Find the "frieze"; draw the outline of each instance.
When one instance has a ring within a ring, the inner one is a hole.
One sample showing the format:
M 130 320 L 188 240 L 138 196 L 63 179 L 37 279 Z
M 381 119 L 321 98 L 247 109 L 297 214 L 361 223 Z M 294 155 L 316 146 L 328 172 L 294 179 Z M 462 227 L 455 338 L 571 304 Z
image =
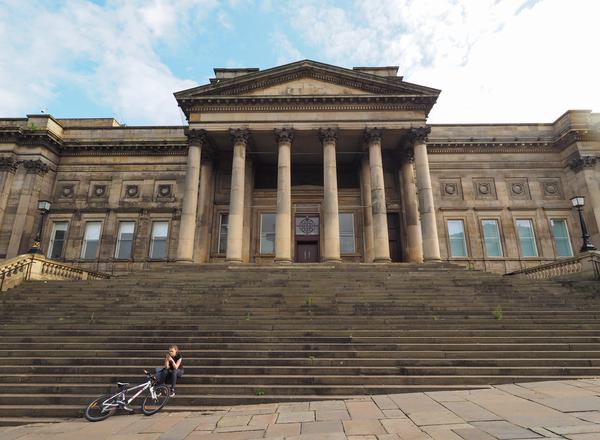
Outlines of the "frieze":
M 294 132 L 292 128 L 283 128 L 281 129 L 274 129 L 274 133 L 276 141 L 279 143 L 290 143 L 290 145 L 293 141 L 294 136 Z
M 188 147 L 187 143 L 145 143 L 141 142 L 132 144 L 123 142 L 112 142 L 110 143 L 93 143 L 87 144 L 77 143 L 64 145 L 61 151 L 61 155 L 68 156 L 101 156 L 105 155 L 130 156 L 159 155 L 172 156 L 187 155 L 187 151 Z
M 531 152 L 538 153 L 553 151 L 555 146 L 549 142 L 519 142 L 515 143 L 505 142 L 471 142 L 445 143 L 437 142 L 427 142 L 427 149 L 429 153 L 436 154 L 459 153 L 526 153 Z

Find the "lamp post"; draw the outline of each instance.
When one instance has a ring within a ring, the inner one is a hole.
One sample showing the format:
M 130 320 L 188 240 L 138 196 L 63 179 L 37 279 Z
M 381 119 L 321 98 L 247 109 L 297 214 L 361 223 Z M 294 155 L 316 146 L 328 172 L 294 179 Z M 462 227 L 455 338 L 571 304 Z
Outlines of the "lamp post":
M 585 198 L 582 196 L 576 196 L 570 199 L 573 206 L 575 208 L 578 210 L 579 217 L 582 233 L 582 243 L 581 252 L 593 251 L 597 248 L 591 243 L 590 238 L 585 221 L 583 215 L 583 209 L 585 202 Z
M 40 212 L 40 221 L 38 227 L 37 233 L 32 245 L 28 252 L 29 253 L 38 254 L 42 254 L 41 243 L 42 232 L 43 230 L 44 218 L 48 213 L 51 206 L 51 202 L 44 200 L 39 200 L 37 206 L 37 207 Z

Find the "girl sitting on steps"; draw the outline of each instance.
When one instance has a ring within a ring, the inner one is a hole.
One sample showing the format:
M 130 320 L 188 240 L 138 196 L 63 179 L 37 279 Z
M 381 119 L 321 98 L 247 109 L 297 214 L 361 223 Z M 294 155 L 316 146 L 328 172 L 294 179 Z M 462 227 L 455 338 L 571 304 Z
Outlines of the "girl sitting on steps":
M 177 345 L 171 345 L 166 355 L 163 368 L 157 368 L 157 383 L 160 384 L 165 383 L 165 381 L 170 381 L 171 389 L 170 398 L 175 396 L 177 378 L 182 376 L 184 372 L 182 365 L 181 367 L 182 357 Z

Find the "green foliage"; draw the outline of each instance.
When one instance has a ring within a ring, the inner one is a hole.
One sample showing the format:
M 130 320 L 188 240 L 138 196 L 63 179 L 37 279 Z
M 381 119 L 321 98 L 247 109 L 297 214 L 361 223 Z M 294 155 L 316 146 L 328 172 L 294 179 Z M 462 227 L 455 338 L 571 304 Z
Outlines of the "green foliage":
M 251 317 L 251 312 L 246 312 L 246 320 L 249 321 Z
M 311 304 L 312 306 L 313 302 L 312 297 L 307 297 L 305 300 L 305 304 L 310 306 Z
M 255 391 L 255 395 L 258 396 L 264 396 L 265 394 L 265 390 L 263 389 L 258 389 Z
M 501 305 L 497 305 L 493 312 L 494 318 L 497 320 L 501 320 L 503 317 L 503 313 Z
M 41 128 L 38 125 L 32 122 L 31 122 L 27 124 L 27 129 L 32 130 L 38 130 Z

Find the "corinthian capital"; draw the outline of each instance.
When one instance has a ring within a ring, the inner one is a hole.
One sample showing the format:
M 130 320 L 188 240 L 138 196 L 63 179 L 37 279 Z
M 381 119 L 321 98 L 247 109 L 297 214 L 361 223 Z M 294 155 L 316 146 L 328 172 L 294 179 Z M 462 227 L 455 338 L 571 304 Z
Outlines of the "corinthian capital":
M 188 145 L 198 145 L 203 147 L 208 145 L 209 141 L 208 135 L 206 130 L 200 129 L 186 129 L 185 133 L 188 139 Z
M 35 160 L 27 160 L 22 163 L 27 173 L 42 175 L 46 174 L 50 170 L 47 164 L 43 162 L 39 159 Z
M 411 128 L 408 133 L 408 138 L 410 142 L 414 144 L 418 143 L 422 143 L 426 142 L 427 138 L 431 131 L 431 127 L 426 126 L 424 127 Z
M 383 130 L 382 128 L 378 128 L 374 127 L 376 128 L 366 128 L 364 132 L 363 137 L 366 143 L 368 144 L 372 142 L 381 142 L 383 135 Z
M 3 156 L 1 157 L 0 158 L 0 171 L 8 171 L 12 173 L 15 173 L 17 168 L 18 168 L 19 163 L 14 157 L 10 156 Z
M 235 128 L 237 129 L 231 128 L 229 131 L 230 136 L 231 140 L 234 144 L 242 143 L 246 146 L 247 146 L 250 138 L 250 131 L 247 129 Z
M 283 128 L 281 129 L 274 129 L 275 138 L 278 143 L 292 143 L 294 137 L 294 133 L 293 129 L 289 128 Z
M 321 142 L 321 143 L 330 142 L 335 142 L 337 138 L 337 130 L 333 128 L 329 128 L 323 129 L 322 127 L 319 131 L 319 138 Z

